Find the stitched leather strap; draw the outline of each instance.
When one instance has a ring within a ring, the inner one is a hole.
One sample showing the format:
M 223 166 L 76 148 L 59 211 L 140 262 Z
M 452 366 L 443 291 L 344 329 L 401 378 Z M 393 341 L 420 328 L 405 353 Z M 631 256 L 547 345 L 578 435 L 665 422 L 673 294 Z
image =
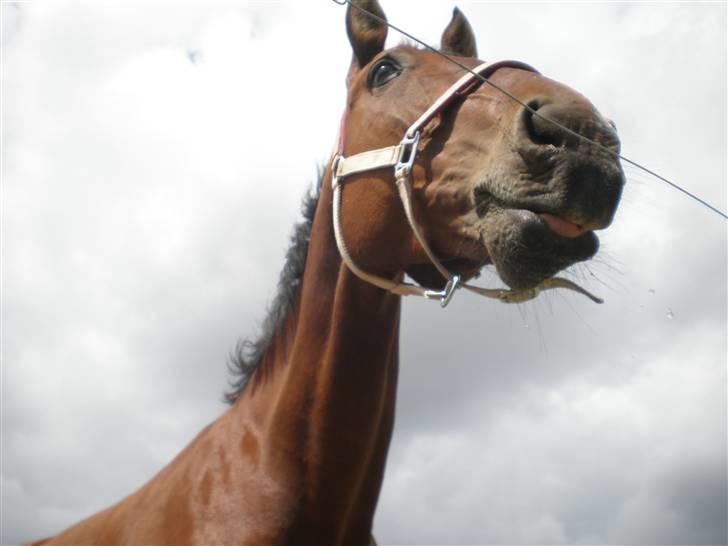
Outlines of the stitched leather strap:
M 340 157 L 336 176 L 343 177 L 365 171 L 395 166 L 400 153 L 400 145 L 362 152 L 348 157 L 343 157 L 343 139 L 347 116 L 346 111 L 341 119 L 338 150 Z M 470 91 L 470 86 L 481 81 L 473 74 L 468 72 L 459 79 L 451 86 L 410 126 L 405 133 L 406 137 L 413 138 L 416 132 L 420 131 L 439 113 L 448 106 L 455 99 Z M 485 79 L 499 67 L 506 66 L 519 68 L 537 73 L 537 71 L 528 65 L 515 61 L 501 61 L 497 62 L 483 63 L 472 70 Z
M 337 163 L 337 168 L 334 177 L 342 178 L 354 174 L 381 168 L 392 167 L 397 164 L 400 152 L 400 146 L 398 145 L 360 153 L 346 158 L 342 158 Z
M 414 136 L 415 132 L 420 131 L 438 114 L 450 105 L 455 99 L 471 92 L 471 86 L 483 81 L 472 73 L 469 72 L 464 75 L 445 91 L 407 130 L 406 136 L 410 137 Z M 539 74 L 540 73 L 528 64 L 517 61 L 498 61 L 496 62 L 487 62 L 477 66 L 472 70 L 483 78 L 487 78 L 500 67 L 509 67 L 521 69 Z

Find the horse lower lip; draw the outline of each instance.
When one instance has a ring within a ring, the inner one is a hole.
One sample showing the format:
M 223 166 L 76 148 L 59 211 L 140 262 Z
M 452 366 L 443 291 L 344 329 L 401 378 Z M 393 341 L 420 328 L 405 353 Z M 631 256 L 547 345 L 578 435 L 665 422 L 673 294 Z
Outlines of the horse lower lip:
M 546 213 L 539 214 L 551 231 L 563 237 L 570 238 L 577 238 L 588 232 L 588 230 L 577 224 L 568 221 L 562 218 Z

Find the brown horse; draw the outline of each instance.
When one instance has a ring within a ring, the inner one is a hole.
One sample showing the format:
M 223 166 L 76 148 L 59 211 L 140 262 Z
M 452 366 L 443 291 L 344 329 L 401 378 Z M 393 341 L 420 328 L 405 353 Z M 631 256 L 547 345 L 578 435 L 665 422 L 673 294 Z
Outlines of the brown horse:
M 442 37 L 441 49 L 524 101 L 532 111 L 475 78 L 461 80 L 463 70 L 437 54 L 405 45 L 384 51 L 387 26 L 349 6 L 346 22 L 354 57 L 347 77 L 348 97 L 338 152 L 323 173 L 319 195 L 307 204 L 308 222 L 300 226 L 281 281 L 283 290 L 266 325 L 267 333 L 259 343 L 243 346 L 236 362 L 240 378 L 230 397 L 231 407 L 146 485 L 119 503 L 40 543 L 78 545 L 232 544 L 363 545 L 372 543 L 371 530 L 393 426 L 398 368 L 398 340 L 401 294 L 421 294 L 447 301 L 459 282 L 468 281 L 486 264 L 493 264 L 503 280 L 519 294 L 535 294 L 558 270 L 593 256 L 599 244 L 593 231 L 607 226 L 612 220 L 623 186 L 623 174 L 614 154 L 565 133 L 532 112 L 551 118 L 615 151 L 619 144 L 613 128 L 583 96 L 515 61 L 486 65 L 477 60 L 475 39 L 465 18 L 456 10 Z M 356 2 L 384 18 L 376 0 Z M 401 283 L 406 272 L 425 288 Z M 409 211 L 402 213 L 401 194 Z

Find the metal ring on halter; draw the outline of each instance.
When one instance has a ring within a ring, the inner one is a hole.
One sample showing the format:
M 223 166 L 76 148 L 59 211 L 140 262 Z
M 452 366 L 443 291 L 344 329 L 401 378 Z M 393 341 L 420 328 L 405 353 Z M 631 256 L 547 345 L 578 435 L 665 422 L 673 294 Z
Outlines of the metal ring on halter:
M 439 300 L 442 308 L 446 307 L 452 298 L 457 288 L 459 288 L 460 276 L 454 274 L 451 279 L 447 283 L 444 289 L 441 291 L 427 290 L 424 294 L 425 299 L 435 299 Z
M 339 162 L 343 156 L 337 154 L 335 155 L 331 165 L 332 174 L 331 177 L 331 185 L 333 190 L 339 185 L 340 181 L 340 177 L 336 174 L 337 172 Z
M 416 157 L 418 146 L 420 139 L 420 132 L 417 130 L 411 138 L 406 134 L 400 143 L 398 162 L 394 167 L 394 174 L 396 179 L 403 177 L 409 176 Z

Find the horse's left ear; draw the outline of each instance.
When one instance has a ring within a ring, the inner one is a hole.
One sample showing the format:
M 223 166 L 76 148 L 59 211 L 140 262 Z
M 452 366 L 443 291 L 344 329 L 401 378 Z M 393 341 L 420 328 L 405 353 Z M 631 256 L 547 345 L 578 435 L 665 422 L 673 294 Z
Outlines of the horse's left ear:
M 361 11 L 350 4 L 347 9 L 346 22 L 347 33 L 353 50 L 352 69 L 364 67 L 370 60 L 384 49 L 388 28 L 386 24 Z M 354 4 L 386 21 L 386 17 L 377 0 L 353 0 Z
M 477 49 L 475 37 L 471 26 L 467 19 L 457 7 L 454 7 L 452 19 L 444 31 L 441 38 L 441 50 L 445 53 L 465 57 L 477 57 Z

